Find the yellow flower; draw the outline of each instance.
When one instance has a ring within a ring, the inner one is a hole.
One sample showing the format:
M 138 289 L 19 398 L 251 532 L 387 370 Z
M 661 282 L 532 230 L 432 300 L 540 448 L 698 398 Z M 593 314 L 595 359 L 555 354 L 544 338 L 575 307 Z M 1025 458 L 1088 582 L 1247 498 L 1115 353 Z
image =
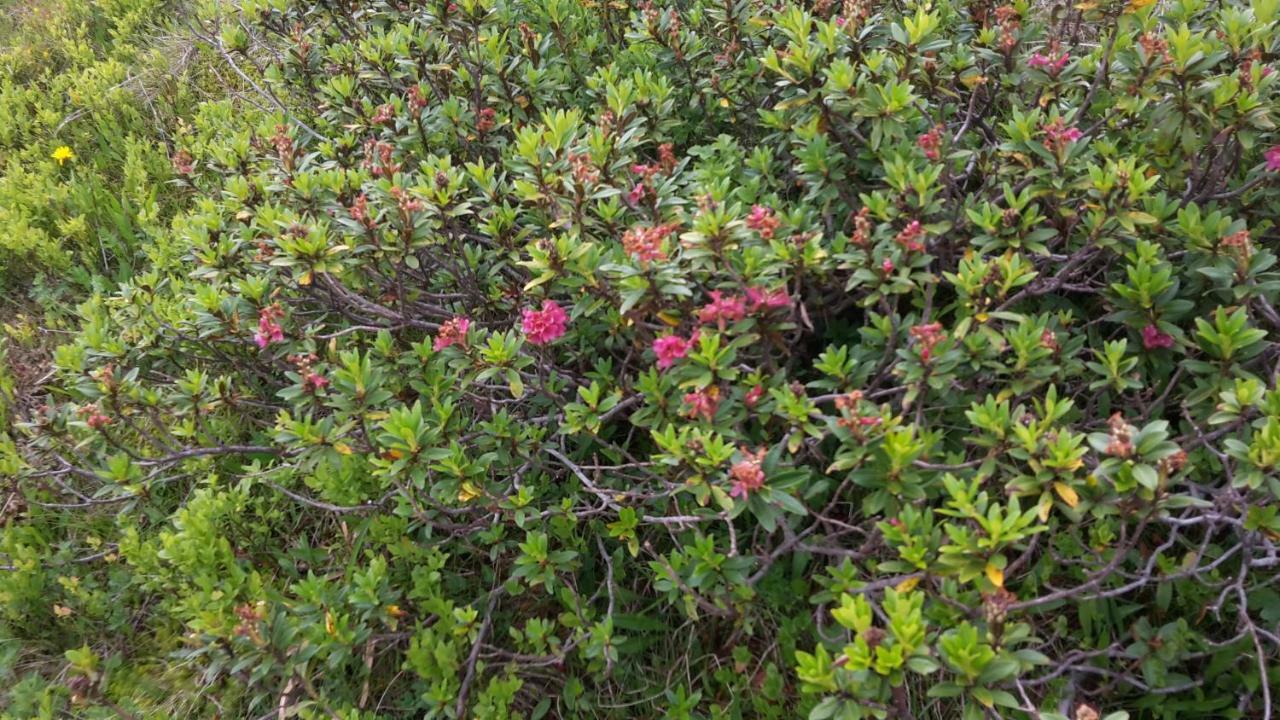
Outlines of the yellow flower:
M 60 146 L 50 155 L 53 159 L 57 160 L 60 166 L 64 164 L 65 161 L 73 159 L 76 157 L 74 152 L 67 146 Z

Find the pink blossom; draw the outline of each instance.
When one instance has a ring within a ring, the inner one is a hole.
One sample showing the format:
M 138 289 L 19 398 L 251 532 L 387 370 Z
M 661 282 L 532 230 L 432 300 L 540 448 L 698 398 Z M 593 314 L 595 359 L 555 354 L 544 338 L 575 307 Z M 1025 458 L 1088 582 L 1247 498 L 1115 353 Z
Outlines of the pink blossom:
M 330 381 L 322 375 L 308 370 L 304 375 L 303 380 L 303 386 L 305 391 L 313 394 L 329 385 Z
M 628 194 L 627 199 L 632 206 L 638 205 L 646 196 L 646 186 L 642 183 L 637 183 Z
M 938 124 L 927 132 L 922 134 L 917 137 L 917 144 L 925 154 L 926 158 L 932 161 L 938 161 L 941 157 L 942 134 L 943 126 Z
M 1056 76 L 1068 63 L 1070 59 L 1069 54 L 1065 53 L 1055 59 L 1049 56 L 1039 53 L 1034 53 L 1028 62 L 1029 67 L 1045 69 L 1050 75 Z
M 470 319 L 461 315 L 448 320 L 442 325 L 433 345 L 433 349 L 437 352 L 455 344 L 466 345 L 466 337 L 470 324 Z
M 686 357 L 698 336 L 696 332 L 690 339 L 685 339 L 675 335 L 661 337 L 656 339 L 653 344 L 653 350 L 658 359 L 657 368 L 664 370 L 673 366 L 677 360 Z
M 914 252 L 925 252 L 925 247 L 921 240 L 925 234 L 922 224 L 917 220 L 912 220 L 895 238 L 895 242 L 909 251 Z
M 682 400 L 690 407 L 686 414 L 692 418 L 701 418 L 709 422 L 713 421 L 719 405 L 719 388 L 713 387 L 692 392 L 686 394 Z
M 1270 172 L 1280 172 L 1280 144 L 1266 151 L 1264 155 L 1266 162 L 1266 170 Z
M 758 232 L 762 238 L 767 240 L 772 238 L 780 222 L 771 209 L 760 205 L 754 205 L 745 222 L 749 228 Z
M 638 226 L 625 232 L 623 236 L 623 245 L 626 252 L 642 262 L 650 262 L 666 260 L 665 240 L 679 228 L 678 224 L 673 223 L 651 227 Z
M 1153 323 L 1143 328 L 1142 333 L 1144 348 L 1148 350 L 1163 349 L 1173 348 L 1174 344 L 1174 337 L 1160 331 Z
M 568 317 L 565 311 L 555 302 L 551 300 L 544 300 L 541 310 L 536 311 L 528 309 L 524 310 L 522 316 L 522 329 L 530 343 L 536 345 L 549 344 L 564 335 L 567 329 Z
M 762 385 L 758 384 L 746 393 L 744 400 L 744 404 L 749 408 L 754 408 L 756 404 L 760 401 L 764 394 L 764 389 Z
M 759 490 L 764 487 L 766 480 L 765 474 L 761 466 L 765 455 L 765 450 L 760 450 L 754 453 L 748 452 L 743 448 L 744 459 L 734 464 L 729 472 L 732 483 L 730 497 L 745 498 L 751 493 Z
M 283 312 L 277 304 L 261 309 L 259 315 L 259 324 L 258 331 L 254 336 L 255 343 L 263 350 L 271 343 L 284 341 L 284 337 L 282 329 L 278 323 L 279 319 L 283 317 Z
M 719 290 L 710 292 L 711 301 L 699 311 L 699 319 L 705 323 L 718 323 L 722 327 L 728 323 L 742 320 L 746 315 L 746 308 L 742 298 L 735 295 L 724 297 Z
M 745 290 L 746 299 L 752 313 L 757 313 L 764 309 L 772 309 L 789 308 L 792 304 L 791 299 L 785 289 L 781 289 L 770 291 L 759 288 L 750 287 Z
M 909 329 L 909 334 L 920 343 L 920 355 L 922 362 L 927 363 L 931 360 L 933 349 L 945 338 L 941 323 L 934 322 L 915 326 Z
M 1078 141 L 1084 134 L 1076 127 L 1067 127 L 1061 118 L 1057 118 L 1050 122 L 1042 125 L 1041 129 L 1045 136 L 1043 143 L 1047 150 L 1059 153 L 1065 149 L 1068 144 Z
M 887 275 L 893 272 L 895 268 L 895 266 L 891 258 L 885 257 L 882 262 L 881 267 L 882 272 Z
M 367 228 L 372 228 L 375 222 L 369 211 L 367 196 L 363 193 L 356 197 L 354 203 L 348 210 L 350 217 Z

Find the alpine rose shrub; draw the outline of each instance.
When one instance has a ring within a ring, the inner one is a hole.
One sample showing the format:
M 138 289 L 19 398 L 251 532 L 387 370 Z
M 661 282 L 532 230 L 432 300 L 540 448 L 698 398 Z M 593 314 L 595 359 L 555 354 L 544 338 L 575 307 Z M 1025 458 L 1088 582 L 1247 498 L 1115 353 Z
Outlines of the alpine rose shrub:
M 60 348 L 44 401 L 0 450 L 8 497 L 0 507 L 0 667 L 9 717 L 394 718 L 1271 718 L 1280 699 L 1280 388 L 1278 86 L 1280 4 L 1270 0 L 1068 3 L 602 3 L 388 0 L 355 3 L 244 0 L 234 21 L 201 32 L 230 77 L 252 78 L 265 111 L 239 116 L 208 106 L 174 142 L 192 202 L 144 274 L 83 304 L 81 329 Z

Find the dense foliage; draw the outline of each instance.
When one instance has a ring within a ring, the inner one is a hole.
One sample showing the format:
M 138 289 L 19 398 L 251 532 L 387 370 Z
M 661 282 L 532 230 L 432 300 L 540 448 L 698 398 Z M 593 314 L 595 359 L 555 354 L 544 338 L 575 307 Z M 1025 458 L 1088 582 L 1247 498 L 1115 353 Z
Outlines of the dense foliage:
M 146 246 L 162 236 L 178 200 L 163 188 L 170 172 L 169 154 L 162 142 L 175 114 L 189 110 L 198 89 L 181 70 L 198 55 L 193 48 L 156 39 L 156 19 L 173 4 L 164 0 L 118 0 L 102 3 L 77 0 L 0 1 L 0 297 L 15 303 L 31 294 L 54 296 L 91 287 L 95 276 L 124 279 L 144 264 Z
M 1280 388 L 1280 277 L 1274 268 L 1280 198 L 1277 0 L 1055 4 L 689 1 L 638 3 L 493 0 L 245 0 L 235 12 L 197 21 L 197 37 L 254 96 L 257 112 L 209 102 L 175 135 L 173 196 L 191 207 L 148 252 L 149 269 L 84 303 L 80 331 L 57 351 L 47 399 L 0 449 L 0 472 L 10 478 L 0 537 L 0 677 L 9 676 L 8 717 L 54 717 L 72 705 L 82 717 L 533 718 L 1271 718 L 1280 663 Z

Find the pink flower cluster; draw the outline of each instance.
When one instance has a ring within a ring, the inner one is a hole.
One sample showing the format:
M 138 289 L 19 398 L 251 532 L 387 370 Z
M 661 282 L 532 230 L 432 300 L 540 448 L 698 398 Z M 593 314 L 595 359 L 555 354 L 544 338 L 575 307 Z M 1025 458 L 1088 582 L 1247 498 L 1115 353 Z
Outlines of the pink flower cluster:
M 314 395 L 329 385 L 330 381 L 322 374 L 312 369 L 318 358 L 314 353 L 304 354 L 291 355 L 286 359 L 297 368 L 297 372 L 301 375 L 303 391 L 309 394 Z
M 720 402 L 719 387 L 712 387 L 698 390 L 686 394 L 683 399 L 688 406 L 687 416 L 693 418 L 701 418 L 709 422 L 713 421 Z
M 699 320 L 704 323 L 717 323 L 722 327 L 730 323 L 740 321 L 746 317 L 746 308 L 744 300 L 737 295 L 724 296 L 720 290 L 710 292 L 711 301 L 704 306 L 699 312 Z
M 330 384 L 330 381 L 322 375 L 313 371 L 306 371 L 303 376 L 303 388 L 305 392 L 313 394 L 326 387 Z
M 698 312 L 700 322 L 717 324 L 722 328 L 729 324 L 744 319 L 748 313 L 755 314 L 772 309 L 790 308 L 793 302 L 785 289 L 769 290 L 756 287 L 748 287 L 744 292 L 745 296 L 733 295 L 726 296 L 723 292 L 718 290 L 709 292 L 711 300 Z
M 1069 54 L 1064 52 L 1056 58 L 1039 53 L 1034 53 L 1027 63 L 1031 67 L 1045 70 L 1050 75 L 1056 77 L 1068 63 L 1070 59 Z
M 429 103 L 427 96 L 420 85 L 414 85 L 409 90 L 408 96 L 406 101 L 409 107 L 411 115 L 415 118 L 420 117 L 421 111 L 427 107 Z
M 762 468 L 762 464 L 766 451 L 762 449 L 753 453 L 743 448 L 744 459 L 736 463 L 731 467 L 730 474 L 732 485 L 730 497 L 746 499 L 750 493 L 755 492 L 764 487 L 766 480 L 766 476 Z
M 283 330 L 278 322 L 284 315 L 283 311 L 277 303 L 260 310 L 258 330 L 254 336 L 254 341 L 260 348 L 264 349 L 273 342 L 280 342 L 284 340 Z
M 699 333 L 695 332 L 690 338 L 686 339 L 676 335 L 670 335 L 657 338 L 653 344 L 653 350 L 658 359 L 657 366 L 660 370 L 665 370 L 673 366 L 677 360 L 682 359 L 687 355 L 699 338 Z
M 673 223 L 654 227 L 640 226 L 630 229 L 624 233 L 623 240 L 624 250 L 642 262 L 651 262 L 665 260 L 667 256 L 664 245 L 667 238 L 679 227 Z
M 750 312 L 757 313 L 769 309 L 779 309 L 790 308 L 792 301 L 785 289 L 770 290 L 754 287 L 748 287 L 745 291 L 746 300 L 748 304 Z
M 863 393 L 859 390 L 854 390 L 847 394 L 835 398 L 835 405 L 842 417 L 837 420 L 838 425 L 848 430 L 856 437 L 862 438 L 866 430 L 881 424 L 882 418 L 875 414 L 863 414 L 860 408 L 863 398 Z
M 361 192 L 355 199 L 352 205 L 348 210 L 352 219 L 369 229 L 374 227 L 376 223 L 369 209 L 367 196 Z
M 909 333 L 920 345 L 920 355 L 922 362 L 927 363 L 931 360 L 933 350 L 945 337 L 941 323 L 934 322 L 915 326 L 909 329 Z
M 941 157 L 942 135 L 943 126 L 939 124 L 930 129 L 929 131 L 918 136 L 917 140 L 917 144 L 925 154 L 926 158 L 932 161 L 938 161 Z
M 457 316 L 445 322 L 441 327 L 433 344 L 433 349 L 437 352 L 456 344 L 466 347 L 466 337 L 471 321 L 466 316 Z
M 568 316 L 564 309 L 552 300 L 544 300 L 540 310 L 525 309 L 522 313 L 522 330 L 531 344 L 538 345 L 544 345 L 553 342 L 563 336 L 567 330 Z
M 910 252 L 925 252 L 925 247 L 922 240 L 925 233 L 923 226 L 918 220 L 912 220 L 895 238 L 895 242 Z
M 363 166 L 371 171 L 373 177 L 389 177 L 393 176 L 402 169 L 402 163 L 393 162 L 394 146 L 385 141 L 370 139 L 365 142 Z
M 112 419 L 108 416 L 102 413 L 97 404 L 91 404 L 79 408 L 78 412 L 86 418 L 86 423 L 88 427 L 94 430 L 101 430 L 112 423 Z
M 1271 148 L 1264 153 L 1264 157 L 1266 161 L 1266 170 L 1270 172 L 1280 172 L 1280 144 Z
M 645 199 L 647 192 L 645 184 L 643 182 L 635 184 L 627 196 L 627 200 L 630 205 L 637 206 Z
M 747 227 L 758 232 L 762 238 L 766 240 L 771 239 L 780 224 L 780 220 L 776 217 L 772 209 L 759 205 L 754 205 L 745 222 Z
M 1145 350 L 1168 349 L 1174 347 L 1174 338 L 1168 334 L 1161 331 L 1152 323 L 1143 328 L 1142 333 L 1143 342 Z
M 1078 141 L 1082 137 L 1082 133 L 1077 127 L 1067 127 L 1061 118 L 1056 118 L 1052 121 L 1042 125 L 1041 129 L 1045 137 L 1043 141 L 1045 148 L 1055 153 L 1060 153 L 1071 143 Z

